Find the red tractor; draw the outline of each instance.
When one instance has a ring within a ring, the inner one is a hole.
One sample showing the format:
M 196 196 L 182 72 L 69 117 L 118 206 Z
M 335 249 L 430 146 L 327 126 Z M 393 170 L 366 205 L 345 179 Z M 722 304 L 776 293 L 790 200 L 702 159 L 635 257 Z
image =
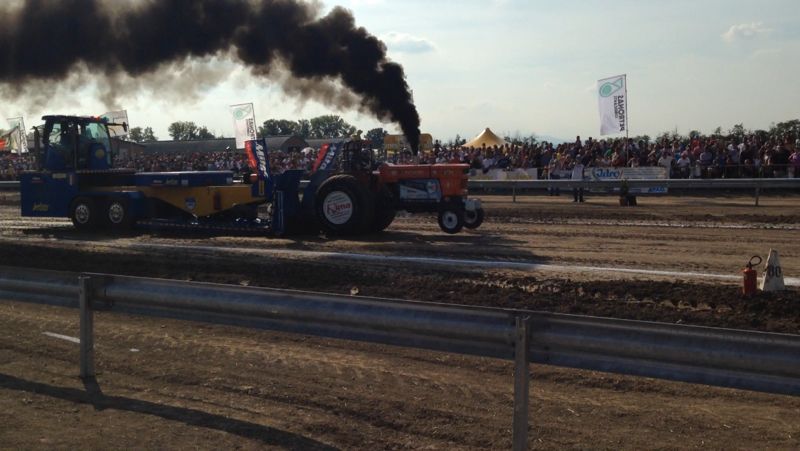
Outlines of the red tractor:
M 484 212 L 478 199 L 468 199 L 467 187 L 469 166 L 465 164 L 410 165 L 376 164 L 372 150 L 366 141 L 355 140 L 342 143 L 331 144 L 322 148 L 311 178 L 311 183 L 303 201 L 310 208 L 312 201 L 317 222 L 325 233 L 335 235 L 352 235 L 385 230 L 393 221 L 397 211 L 403 210 L 413 213 L 431 212 L 438 213 L 439 226 L 445 233 L 454 234 L 460 232 L 463 227 L 476 230 L 484 220 Z

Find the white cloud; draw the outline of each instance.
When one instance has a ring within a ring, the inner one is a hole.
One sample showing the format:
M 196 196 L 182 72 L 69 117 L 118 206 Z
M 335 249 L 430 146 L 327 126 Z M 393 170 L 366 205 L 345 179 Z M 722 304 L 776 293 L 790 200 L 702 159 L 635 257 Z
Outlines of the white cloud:
M 731 43 L 740 39 L 752 39 L 761 34 L 771 31 L 769 28 L 765 28 L 763 22 L 754 22 L 747 24 L 742 24 L 732 25 L 726 32 L 721 35 L 725 41 Z
M 435 50 L 434 44 L 427 39 L 400 32 L 390 32 L 380 37 L 387 45 L 389 50 L 406 53 L 427 53 Z
M 383 3 L 383 0 L 350 0 L 350 4 L 354 7 L 365 6 L 373 6 L 378 5 Z

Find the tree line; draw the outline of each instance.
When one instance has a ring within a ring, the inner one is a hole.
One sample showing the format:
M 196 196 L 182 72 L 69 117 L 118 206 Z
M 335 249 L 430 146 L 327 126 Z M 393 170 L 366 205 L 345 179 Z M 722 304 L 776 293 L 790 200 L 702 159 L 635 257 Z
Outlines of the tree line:
M 308 119 L 293 120 L 285 119 L 271 119 L 264 121 L 258 129 L 258 137 L 283 136 L 295 135 L 307 139 L 342 138 L 363 134 L 363 132 L 337 115 L 324 115 Z M 168 133 L 173 141 L 203 140 L 225 137 L 221 135 L 216 135 L 205 126 L 199 126 L 195 123 L 190 121 L 180 121 L 169 124 Z M 129 140 L 139 143 L 158 141 L 151 127 L 134 127 L 129 130 Z M 375 128 L 366 132 L 363 137 L 370 140 L 377 146 L 382 146 L 384 138 L 388 133 L 382 128 Z
M 292 120 L 286 119 L 270 119 L 263 122 L 257 131 L 260 137 L 296 135 L 306 139 L 341 138 L 363 133 L 337 115 L 324 115 L 309 119 Z M 731 139 L 740 139 L 746 135 L 754 134 L 761 136 L 800 139 L 800 120 L 795 119 L 771 124 L 768 130 L 749 130 L 741 123 L 735 125 L 726 132 L 721 127 L 717 127 L 710 136 Z M 171 124 L 168 129 L 169 136 L 176 141 L 224 138 L 216 135 L 205 126 L 199 126 L 189 121 L 179 121 Z M 140 143 L 158 141 L 151 127 L 134 127 L 129 130 L 129 140 Z M 508 133 L 503 134 L 506 141 L 516 144 L 535 144 L 538 140 L 536 135 L 524 136 L 517 133 L 513 135 Z M 371 141 L 378 147 L 383 145 L 384 137 L 389 133 L 382 128 L 375 128 L 366 132 L 363 137 Z M 664 132 L 656 136 L 656 141 L 681 139 L 681 135 L 676 131 Z M 451 146 L 457 146 L 467 141 L 460 134 L 445 143 Z M 632 136 L 633 139 L 648 142 L 653 139 L 647 135 Z M 700 131 L 693 130 L 688 133 L 688 138 L 703 136 Z

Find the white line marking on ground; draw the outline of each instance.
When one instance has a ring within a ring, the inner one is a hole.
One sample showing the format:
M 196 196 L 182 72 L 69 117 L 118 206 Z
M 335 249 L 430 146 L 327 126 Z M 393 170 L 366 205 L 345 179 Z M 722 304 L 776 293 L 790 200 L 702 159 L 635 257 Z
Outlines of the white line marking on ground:
M 78 338 L 64 335 L 50 332 L 43 332 L 43 335 L 49 336 L 50 337 L 67 341 L 78 344 L 80 344 L 80 339 Z

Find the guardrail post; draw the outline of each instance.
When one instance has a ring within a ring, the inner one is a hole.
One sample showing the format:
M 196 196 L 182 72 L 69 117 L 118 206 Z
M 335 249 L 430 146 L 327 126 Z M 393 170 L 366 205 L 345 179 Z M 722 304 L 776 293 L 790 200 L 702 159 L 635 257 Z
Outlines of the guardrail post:
M 529 329 L 530 317 L 526 316 L 516 316 L 516 323 L 515 350 L 514 389 L 514 408 L 513 431 L 513 442 L 512 449 L 515 451 L 527 451 L 528 431 L 529 391 L 529 356 L 528 352 L 529 342 Z
M 760 191 L 760 187 L 758 184 L 755 189 L 755 206 L 759 206 Z
M 79 278 L 79 297 L 80 319 L 80 376 L 83 380 L 95 377 L 94 346 L 93 326 L 94 320 L 91 304 L 92 288 L 92 278 L 89 276 L 81 275 Z

